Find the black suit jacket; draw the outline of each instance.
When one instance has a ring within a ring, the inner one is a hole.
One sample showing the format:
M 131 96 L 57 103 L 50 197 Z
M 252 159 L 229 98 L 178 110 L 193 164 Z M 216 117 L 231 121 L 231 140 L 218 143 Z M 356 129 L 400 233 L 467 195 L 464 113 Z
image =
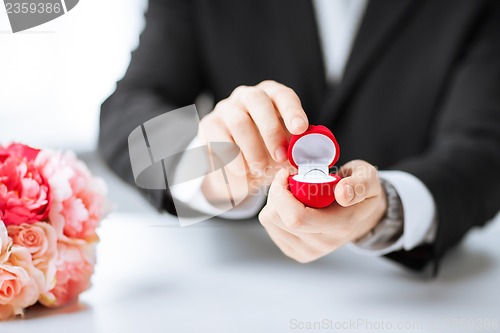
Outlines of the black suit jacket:
M 150 0 L 146 26 L 125 77 L 118 84 L 116 91 L 102 106 L 99 146 L 103 156 L 120 176 L 133 184 L 126 138 L 136 126 L 164 112 L 193 103 L 201 92 L 211 94 L 216 101 L 226 98 L 239 85 L 254 85 L 265 79 L 273 79 L 293 88 L 299 96 L 312 124 L 325 124 L 334 132 L 342 148 L 341 164 L 353 159 L 365 159 L 381 169 L 403 170 L 417 176 L 429 188 L 436 202 L 439 226 L 435 244 L 395 253 L 388 256 L 414 269 L 421 269 L 430 261 L 437 262 L 446 251 L 457 243 L 471 227 L 483 224 L 500 209 L 500 1 L 472 0 L 372 0 L 367 8 L 341 83 L 335 88 L 327 84 L 312 0 Z M 174 211 L 167 191 L 144 191 L 155 207 Z M 177 141 L 171 145 L 186 145 Z

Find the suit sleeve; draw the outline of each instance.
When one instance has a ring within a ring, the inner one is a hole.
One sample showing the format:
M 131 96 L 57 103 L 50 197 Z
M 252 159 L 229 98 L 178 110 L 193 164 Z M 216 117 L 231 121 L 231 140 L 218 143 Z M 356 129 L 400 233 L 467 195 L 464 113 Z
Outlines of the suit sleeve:
M 111 168 L 123 179 L 131 184 L 134 184 L 128 149 L 128 135 L 137 127 L 146 121 L 164 113 L 186 105 L 193 104 L 203 86 L 200 68 L 199 53 L 197 49 L 192 6 L 191 1 L 181 0 L 150 0 L 146 16 L 146 26 L 140 38 L 140 45 L 132 54 L 132 59 L 125 76 L 117 85 L 116 91 L 102 104 L 100 118 L 99 149 L 102 156 Z M 158 209 L 166 208 L 171 213 L 175 212 L 171 200 L 167 200 L 170 192 L 161 190 L 141 190 L 152 204 Z M 190 142 L 170 142 L 171 145 L 187 146 Z
M 411 251 L 398 251 L 387 256 L 412 268 L 421 269 L 430 261 L 435 260 L 435 274 L 439 260 L 448 250 L 457 244 L 472 227 L 480 226 L 494 217 L 500 208 L 500 22 L 500 3 L 491 1 L 492 5 L 481 19 L 480 25 L 468 42 L 450 75 L 450 83 L 447 87 L 433 130 L 430 147 L 423 156 L 404 161 L 393 168 L 408 172 L 416 176 L 428 187 L 434 198 L 437 208 L 438 227 L 435 241 L 432 246 L 423 245 Z

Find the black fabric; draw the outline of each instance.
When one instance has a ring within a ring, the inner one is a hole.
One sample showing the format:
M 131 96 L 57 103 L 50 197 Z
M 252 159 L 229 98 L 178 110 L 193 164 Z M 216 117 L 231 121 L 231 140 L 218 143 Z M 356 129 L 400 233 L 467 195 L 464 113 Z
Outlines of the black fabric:
M 293 88 L 300 96 L 311 123 L 325 124 L 334 132 L 342 148 L 341 164 L 353 159 L 364 159 L 382 169 L 402 170 L 414 174 L 429 188 L 436 202 L 439 226 L 435 245 L 390 254 L 390 258 L 414 269 L 421 269 L 431 261 L 437 262 L 447 250 L 459 242 L 471 227 L 484 225 L 500 208 L 500 1 L 474 0 L 373 0 L 369 3 L 342 80 L 334 90 L 327 85 L 312 0 L 150 0 L 146 26 L 125 77 L 118 84 L 116 91 L 102 106 L 99 146 L 104 158 L 115 172 L 133 184 L 127 146 L 127 137 L 132 130 L 143 122 L 167 111 L 193 103 L 200 93 L 205 92 L 212 95 L 216 101 L 226 98 L 238 85 L 254 85 L 265 79 L 273 79 Z M 168 191 L 143 191 L 158 209 L 174 210 Z

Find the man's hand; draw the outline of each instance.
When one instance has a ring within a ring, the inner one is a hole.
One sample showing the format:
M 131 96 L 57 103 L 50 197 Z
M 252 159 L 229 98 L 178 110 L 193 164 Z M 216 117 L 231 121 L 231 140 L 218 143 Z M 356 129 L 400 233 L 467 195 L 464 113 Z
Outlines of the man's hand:
M 270 188 L 267 204 L 260 213 L 259 219 L 272 239 L 284 254 L 297 261 L 303 263 L 311 262 L 335 250 L 345 244 L 360 238 L 372 229 L 384 215 L 387 207 L 386 198 L 380 182 L 376 168 L 364 161 L 357 160 L 348 163 L 341 168 L 338 174 L 343 178 L 337 185 L 335 191 L 336 202 L 327 208 L 317 209 L 306 207 L 296 199 L 288 189 L 288 171 L 282 170 L 277 174 Z
M 235 89 L 229 97 L 219 102 L 211 113 L 201 120 L 199 137 L 203 142 L 232 142 L 239 146 L 243 158 L 238 158 L 226 167 L 227 175 L 233 197 L 238 201 L 242 200 L 249 191 L 261 190 L 265 186 L 270 184 L 276 173 L 280 168 L 289 166 L 287 159 L 287 142 L 292 134 L 302 134 L 308 127 L 308 119 L 303 109 L 299 98 L 293 90 L 275 81 L 264 81 L 256 86 L 241 86 Z M 217 204 L 217 200 L 226 198 L 224 179 L 214 174 L 206 176 L 202 188 L 205 195 L 213 204 Z

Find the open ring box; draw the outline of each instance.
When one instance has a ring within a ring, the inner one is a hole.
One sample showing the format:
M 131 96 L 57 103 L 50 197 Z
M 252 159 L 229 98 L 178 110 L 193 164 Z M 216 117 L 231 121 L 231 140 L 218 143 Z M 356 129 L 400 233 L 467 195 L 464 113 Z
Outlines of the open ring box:
M 323 208 L 332 204 L 335 200 L 334 190 L 341 177 L 335 174 L 329 174 L 329 167 L 333 166 L 339 158 L 340 152 L 339 146 L 333 134 L 327 127 L 320 125 L 310 125 L 308 129 L 303 133 L 292 137 L 288 149 L 288 156 L 290 163 L 298 169 L 298 174 L 290 175 L 288 179 L 290 190 L 295 197 L 306 206 L 317 208 Z

